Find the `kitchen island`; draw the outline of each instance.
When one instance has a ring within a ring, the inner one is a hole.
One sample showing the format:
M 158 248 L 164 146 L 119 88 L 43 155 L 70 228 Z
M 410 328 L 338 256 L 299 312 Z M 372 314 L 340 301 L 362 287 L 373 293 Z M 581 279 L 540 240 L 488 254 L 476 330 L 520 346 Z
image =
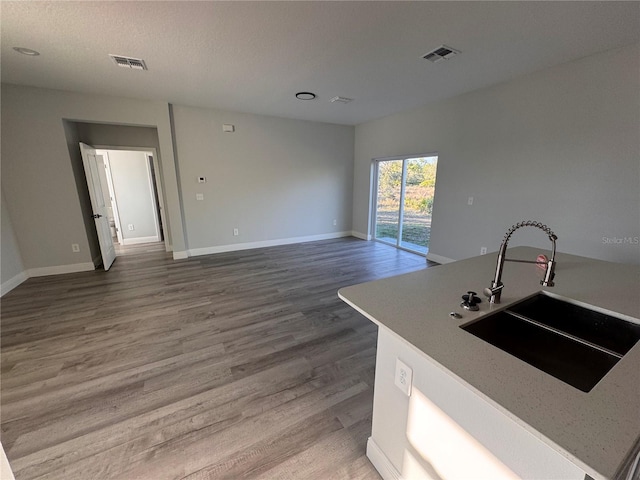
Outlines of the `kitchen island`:
M 640 324 L 640 267 L 557 253 L 555 288 L 541 287 L 539 281 L 544 272 L 533 264 L 509 263 L 504 268 L 502 302 L 492 306 L 484 298 L 477 313 L 460 308 L 461 296 L 469 290 L 480 292 L 489 285 L 496 265 L 495 253 L 341 289 L 339 297 L 379 326 L 372 432 L 366 453 L 384 478 L 453 478 L 468 467 L 475 478 L 571 478 L 582 479 L 586 474 L 596 479 L 620 479 L 637 451 L 640 431 L 640 341 L 588 392 L 583 392 L 495 347 L 458 327 L 542 291 Z M 412 388 L 409 397 L 394 385 L 398 358 L 410 371 Z M 508 257 L 533 261 L 544 250 L 528 247 L 508 249 Z M 458 312 L 463 318 L 452 318 L 449 312 Z

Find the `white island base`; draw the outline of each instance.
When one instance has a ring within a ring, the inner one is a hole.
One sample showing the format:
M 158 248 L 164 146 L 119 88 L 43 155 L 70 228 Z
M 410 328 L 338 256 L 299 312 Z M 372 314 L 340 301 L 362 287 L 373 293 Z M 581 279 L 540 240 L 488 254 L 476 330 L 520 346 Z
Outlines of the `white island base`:
M 385 480 L 452 479 L 541 479 L 584 480 L 585 473 L 556 451 L 551 448 L 443 370 L 405 341 L 381 325 L 378 335 L 372 432 L 367 445 L 367 456 Z M 407 397 L 394 383 L 397 358 L 411 368 L 413 373 L 411 395 Z

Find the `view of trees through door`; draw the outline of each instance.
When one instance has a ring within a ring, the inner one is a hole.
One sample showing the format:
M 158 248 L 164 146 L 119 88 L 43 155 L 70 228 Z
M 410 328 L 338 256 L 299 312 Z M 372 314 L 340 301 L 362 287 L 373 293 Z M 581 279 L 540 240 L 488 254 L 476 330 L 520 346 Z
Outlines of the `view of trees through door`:
M 438 156 L 425 156 L 412 158 L 380 160 L 376 164 L 376 176 L 377 180 L 376 191 L 374 239 L 408 250 L 425 255 L 428 251 L 431 227 L 431 218 L 435 186 Z

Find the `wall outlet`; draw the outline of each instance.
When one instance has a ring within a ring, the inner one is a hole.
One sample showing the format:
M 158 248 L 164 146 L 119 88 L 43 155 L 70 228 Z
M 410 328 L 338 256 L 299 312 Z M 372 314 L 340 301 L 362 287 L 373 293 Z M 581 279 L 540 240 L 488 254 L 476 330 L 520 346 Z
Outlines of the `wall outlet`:
M 135 227 L 134 229 L 134 224 L 128 224 L 128 230 L 130 231 L 134 231 Z
M 239 234 L 239 230 L 238 228 L 234 228 L 233 230 L 233 234 L 234 236 L 238 236 Z
M 475 197 L 471 196 L 469 197 L 468 198 L 468 205 L 473 205 L 474 199 L 474 198 Z
M 481 255 L 483 255 L 487 253 L 487 248 L 485 247 L 481 247 L 480 252 Z
M 407 396 L 411 396 L 412 382 L 412 369 L 399 359 L 397 357 L 396 361 L 395 378 L 395 385 Z
M 333 226 L 337 226 L 337 221 L 335 218 L 333 221 Z
M 76 253 L 80 252 L 80 248 L 79 244 L 72 244 L 71 247 L 72 247 L 72 251 Z
M 204 199 L 204 195 L 201 193 L 196 193 L 196 200 L 201 201 Z

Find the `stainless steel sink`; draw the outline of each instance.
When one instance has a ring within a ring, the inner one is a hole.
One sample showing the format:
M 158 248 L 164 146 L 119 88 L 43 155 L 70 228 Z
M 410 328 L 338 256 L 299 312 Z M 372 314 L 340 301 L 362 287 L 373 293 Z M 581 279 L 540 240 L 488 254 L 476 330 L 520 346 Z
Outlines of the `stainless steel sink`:
M 505 310 L 483 317 L 473 322 L 460 326 L 465 330 L 510 354 L 584 392 L 589 392 L 634 345 L 640 338 L 640 325 L 551 297 L 542 293 L 514 305 Z

